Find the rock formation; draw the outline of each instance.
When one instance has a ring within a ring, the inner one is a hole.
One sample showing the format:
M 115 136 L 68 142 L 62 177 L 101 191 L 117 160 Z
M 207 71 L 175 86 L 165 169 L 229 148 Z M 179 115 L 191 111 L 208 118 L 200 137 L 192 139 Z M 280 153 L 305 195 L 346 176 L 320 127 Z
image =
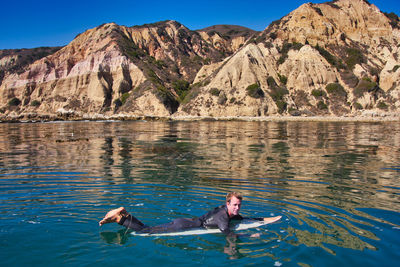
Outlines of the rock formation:
M 102 25 L 77 36 L 70 44 L 56 52 L 40 59 L 27 66 L 22 66 L 15 72 L 11 56 L 3 56 L 1 60 L 3 68 L 0 87 L 0 111 L 6 115 L 28 114 L 30 116 L 60 114 L 71 116 L 90 116 L 94 114 L 105 114 L 126 113 L 133 116 L 169 116 L 177 110 L 179 102 L 200 68 L 206 63 L 221 61 L 223 57 L 222 51 L 228 55 L 232 54 L 231 43 L 226 43 L 226 47 L 205 41 L 199 33 L 190 30 L 175 21 L 166 21 L 153 24 L 131 27 L 120 26 L 113 23 Z
M 273 23 L 233 55 L 225 60 L 222 65 L 216 65 L 213 72 L 206 65 L 198 74 L 207 73 L 203 80 L 197 77 L 196 82 L 204 81 L 204 86 L 200 87 L 187 104 L 181 106 L 177 115 L 208 116 L 268 116 L 280 114 L 313 116 L 318 115 L 351 116 L 366 114 L 394 114 L 399 111 L 400 104 L 399 71 L 400 61 L 398 57 L 400 36 L 398 17 L 393 14 L 385 14 L 379 11 L 377 7 L 362 0 L 340 0 L 321 4 L 304 4 L 280 20 Z
M 174 20 L 132 27 L 119 26 L 113 23 L 105 24 L 80 34 L 69 44 L 62 48 L 48 49 L 21 64 L 15 51 L 0 51 L 0 118 L 66 117 L 75 118 L 96 118 L 104 116 L 152 116 L 156 117 L 205 116 L 221 117 L 240 116 L 272 116 L 281 115 L 304 116 L 324 116 L 391 115 L 400 113 L 400 61 L 399 57 L 400 37 L 400 25 L 398 15 L 383 13 L 375 6 L 363 0 L 338 0 L 321 4 L 304 4 L 283 18 L 270 24 L 264 31 L 259 33 L 239 26 L 219 25 L 193 32 Z

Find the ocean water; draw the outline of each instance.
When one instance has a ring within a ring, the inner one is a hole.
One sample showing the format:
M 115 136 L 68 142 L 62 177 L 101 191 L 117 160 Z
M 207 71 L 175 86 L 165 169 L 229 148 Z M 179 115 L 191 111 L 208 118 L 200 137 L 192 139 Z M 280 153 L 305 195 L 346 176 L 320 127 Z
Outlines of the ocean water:
M 213 121 L 189 122 L 136 122 L 72 122 L 0 124 L 0 259 L 3 266 L 155 266 L 262 266 L 397 266 L 400 261 L 400 123 L 268 122 L 229 122 Z M 222 233 L 198 236 L 146 237 L 134 236 L 117 224 L 109 224 L 99 227 L 98 222 L 108 210 L 122 206 L 148 225 L 162 224 L 175 218 L 200 216 L 216 206 L 223 204 L 225 195 L 228 191 L 241 191 L 244 196 L 241 214 L 245 216 L 262 217 L 282 215 L 282 220 L 273 224 L 241 232 L 237 240 L 227 239 Z M 252 233 L 260 233 L 260 238 L 249 238 Z

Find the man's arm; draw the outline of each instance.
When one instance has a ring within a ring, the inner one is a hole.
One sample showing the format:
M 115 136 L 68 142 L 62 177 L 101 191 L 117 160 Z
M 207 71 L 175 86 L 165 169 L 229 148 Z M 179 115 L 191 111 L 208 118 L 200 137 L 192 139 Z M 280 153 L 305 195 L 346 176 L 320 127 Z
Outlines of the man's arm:
M 273 217 L 269 217 L 263 218 L 263 221 L 267 223 L 272 223 L 277 221 L 281 219 L 283 217 L 281 216 L 277 216 Z
M 99 226 L 101 226 L 107 223 L 111 223 L 113 222 L 120 223 L 120 222 L 123 217 L 128 215 L 128 212 L 126 211 L 124 207 L 119 207 L 121 208 L 114 209 L 108 212 L 103 219 L 99 222 Z
M 259 217 L 255 218 L 247 217 L 242 217 L 241 219 L 255 220 L 259 221 L 263 221 L 267 223 L 272 223 L 281 219 L 282 216 L 276 216 L 274 217 Z
M 267 223 L 272 223 L 277 221 L 281 219 L 283 217 L 281 216 L 276 216 L 274 217 L 257 218 L 242 218 L 245 219 L 250 219 L 254 220 L 263 221 Z M 254 233 L 256 234 L 251 234 L 250 237 L 253 238 L 258 238 L 260 237 L 260 233 Z
M 229 224 L 230 220 L 228 214 L 224 211 L 220 211 L 215 217 L 217 225 L 220 231 L 228 236 L 233 235 L 234 235 L 234 232 L 230 230 Z
M 219 230 L 223 233 L 227 235 L 231 233 L 232 233 L 232 232 L 229 227 L 229 219 L 226 215 L 226 218 L 220 218 L 220 219 L 217 223 Z

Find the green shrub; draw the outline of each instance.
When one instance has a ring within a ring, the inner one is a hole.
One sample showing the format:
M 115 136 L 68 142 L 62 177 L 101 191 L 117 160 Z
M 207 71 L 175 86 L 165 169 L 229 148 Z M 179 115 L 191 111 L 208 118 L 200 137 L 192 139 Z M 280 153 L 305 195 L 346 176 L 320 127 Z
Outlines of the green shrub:
M 273 88 L 277 87 L 277 84 L 275 80 L 272 76 L 269 76 L 267 79 L 267 83 L 270 88 Z
M 202 82 L 203 86 L 208 86 L 206 85 L 210 84 L 211 81 L 208 79 L 206 80 L 205 80 Z
M 353 92 L 356 97 L 361 97 L 364 93 L 369 92 L 370 92 L 378 85 L 374 82 L 372 82 L 370 78 L 366 77 L 364 77 L 354 89 Z
M 31 106 L 36 107 L 40 106 L 41 103 L 37 100 L 33 100 L 31 103 Z
M 284 43 L 282 47 L 279 52 L 281 53 L 281 57 L 278 59 L 278 63 L 279 65 L 283 64 L 286 59 L 288 56 L 289 49 L 290 50 L 300 50 L 303 46 L 303 44 L 295 42 L 293 43 Z
M 264 35 L 260 35 L 262 36 L 258 36 L 255 40 L 255 43 L 258 44 L 265 41 L 266 40 L 266 36 Z
M 339 69 L 343 69 L 345 68 L 340 60 L 338 59 L 326 50 L 325 49 L 321 47 L 317 44 L 317 45 L 315 48 L 320 54 L 322 56 L 326 59 L 329 64 Z
M 328 94 L 336 96 L 342 96 L 347 97 L 347 93 L 344 89 L 343 86 L 337 83 L 331 83 L 326 86 L 326 90 L 328 93 Z
M 131 95 L 127 92 L 123 94 L 122 93 L 121 100 L 122 105 L 126 103 L 126 101 L 129 97 Z
M 181 104 L 184 105 L 188 103 L 193 99 L 198 96 L 199 93 L 198 88 L 197 90 L 193 90 L 189 91 L 188 92 L 185 97 L 182 101 Z
M 305 44 L 294 42 L 291 48 L 291 49 L 296 50 L 300 50 L 304 45 Z
M 193 61 L 197 63 L 202 63 L 203 62 L 203 58 L 197 55 L 193 57 Z
M 362 110 L 363 108 L 363 107 L 360 103 L 356 102 L 357 103 L 353 103 L 355 104 L 353 105 L 356 110 Z
M 361 51 L 355 48 L 347 48 L 346 50 L 347 56 L 345 60 L 345 62 L 349 69 L 353 69 L 354 68 L 356 64 L 360 64 L 365 63 L 365 58 Z
M 282 87 L 277 87 L 273 89 L 269 92 L 269 93 L 272 99 L 276 102 L 283 99 L 283 97 L 287 94 L 289 94 L 289 92 L 286 88 Z
M 168 66 L 167 65 L 163 60 L 157 60 L 153 63 L 157 66 L 157 68 L 161 69 Z
M 283 64 L 286 60 L 288 56 L 288 54 L 284 54 L 282 55 L 281 55 L 277 62 L 279 66 L 280 65 Z
M 18 106 L 22 103 L 21 102 L 18 98 L 15 97 L 11 99 L 8 103 L 9 106 Z
M 275 101 L 276 104 L 278 108 L 278 111 L 281 115 L 287 108 L 287 104 L 286 102 L 282 100 L 277 100 L 279 101 Z
M 247 95 L 254 98 L 260 98 L 264 97 L 264 93 L 260 87 L 257 83 L 249 85 L 246 89 Z
M 236 98 L 234 97 L 232 97 L 229 102 L 232 103 L 234 103 L 236 100 Z
M 252 37 L 254 38 L 249 39 L 247 43 L 250 44 L 251 43 L 258 44 L 256 42 L 256 38 Z
M 172 86 L 173 88 L 178 95 L 181 102 L 186 97 L 190 89 L 190 83 L 184 80 L 178 80 L 174 82 L 173 81 Z
M 130 59 L 135 60 L 139 59 L 147 55 L 146 54 L 142 49 L 141 49 L 133 42 L 127 37 L 124 35 L 123 34 L 123 38 L 119 39 L 118 42 L 118 43 L 121 47 L 123 51 L 127 54 Z
M 157 75 L 154 70 L 150 69 L 149 70 L 148 68 L 146 72 L 150 81 L 156 84 L 160 84 L 161 82 L 160 78 Z
M 210 93 L 211 95 L 215 96 L 219 96 L 220 90 L 216 88 L 211 88 Z
M 278 72 L 278 75 L 279 79 L 282 84 L 286 85 L 288 80 L 286 76 L 282 75 L 281 76 Z
M 211 63 L 211 59 L 210 58 L 206 58 L 203 60 L 203 64 L 205 65 L 209 65 Z
M 277 87 L 273 87 L 269 92 L 269 94 L 274 101 L 278 108 L 278 111 L 279 113 L 283 113 L 286 109 L 287 108 L 287 104 L 284 100 L 284 96 L 290 92 L 284 87 L 280 87 L 276 86 Z
M 387 104 L 382 101 L 379 101 L 377 105 L 378 108 L 382 110 L 387 110 L 388 108 Z
M 314 91 L 313 89 L 311 93 L 314 97 L 318 98 L 316 97 L 321 97 L 325 96 L 325 92 L 323 90 L 319 89 L 314 89 Z
M 325 102 L 321 100 L 321 102 L 320 100 L 317 104 L 317 108 L 321 110 L 325 110 L 329 108 L 328 107 Z
M 226 93 L 223 93 L 219 95 L 218 100 L 218 104 L 223 105 L 226 103 L 227 99 L 226 95 L 224 94 Z
M 189 88 L 190 87 L 190 83 L 185 80 L 177 80 L 172 83 L 172 85 L 174 89 L 177 93 L 183 91 L 187 91 Z
M 399 21 L 400 21 L 398 16 L 394 13 L 393 12 L 389 13 L 383 12 L 386 17 L 390 20 L 390 25 L 394 28 L 399 28 Z
M 174 113 L 179 105 L 179 102 L 175 99 L 174 95 L 162 85 L 161 84 L 157 84 L 156 87 L 155 94 L 158 99 Z

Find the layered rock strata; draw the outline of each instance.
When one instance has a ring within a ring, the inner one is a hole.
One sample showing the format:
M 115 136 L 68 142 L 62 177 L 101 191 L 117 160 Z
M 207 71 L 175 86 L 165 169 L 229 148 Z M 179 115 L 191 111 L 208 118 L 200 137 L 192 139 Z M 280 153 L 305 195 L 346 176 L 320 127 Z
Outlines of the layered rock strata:
M 218 117 L 247 116 L 255 117 L 272 116 L 350 116 L 397 115 L 400 108 L 400 61 L 399 57 L 400 37 L 399 18 L 394 14 L 383 13 L 375 6 L 363 0 L 338 0 L 321 4 L 306 3 L 278 21 L 273 22 L 261 34 L 239 26 L 219 25 L 193 32 L 174 20 L 133 27 L 120 26 L 113 23 L 105 24 L 80 34 L 67 46 L 50 51 L 24 64 L 16 64 L 18 57 L 12 53 L 0 52 L 0 117 L 49 116 L 56 114 L 70 117 L 145 116 L 161 117 L 204 116 Z

